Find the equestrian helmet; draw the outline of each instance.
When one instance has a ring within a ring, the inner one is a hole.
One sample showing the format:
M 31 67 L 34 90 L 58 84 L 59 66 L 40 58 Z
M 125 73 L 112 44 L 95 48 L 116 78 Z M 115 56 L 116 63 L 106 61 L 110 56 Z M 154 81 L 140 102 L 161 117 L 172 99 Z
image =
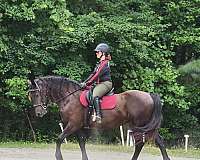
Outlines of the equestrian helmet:
M 96 52 L 101 51 L 99 52 L 107 53 L 107 55 L 110 51 L 110 47 L 105 43 L 101 43 L 97 45 L 94 51 Z

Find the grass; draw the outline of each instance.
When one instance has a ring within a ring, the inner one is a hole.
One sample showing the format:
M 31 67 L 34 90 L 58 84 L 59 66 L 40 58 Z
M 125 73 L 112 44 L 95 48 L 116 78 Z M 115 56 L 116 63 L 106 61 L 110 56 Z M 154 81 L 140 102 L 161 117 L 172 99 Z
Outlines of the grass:
M 188 149 L 187 153 L 185 150 L 186 149 L 182 149 L 181 148 L 177 149 L 167 149 L 167 152 L 169 156 L 176 157 L 180 157 L 195 158 L 200 159 L 200 149 L 193 149 L 195 148 Z M 152 146 L 149 145 L 144 147 L 144 151 L 145 153 L 149 153 L 153 155 L 159 155 L 160 153 L 160 152 L 159 148 Z
M 0 148 L 32 148 L 43 149 L 47 149 L 52 148 L 50 149 L 55 149 L 55 144 L 38 143 L 22 142 L 4 142 L 0 143 Z M 131 147 L 124 147 L 120 145 L 112 145 L 94 144 L 88 143 L 86 146 L 87 149 L 93 151 L 112 152 L 119 152 L 130 153 L 130 155 L 133 151 L 133 148 Z M 188 149 L 188 153 L 187 151 L 186 153 L 184 149 L 167 149 L 167 151 L 170 157 L 180 157 L 195 158 L 200 159 L 200 149 Z M 160 150 L 156 147 L 149 145 L 145 145 L 144 149 L 141 151 L 144 153 L 148 153 L 152 155 L 160 155 Z M 62 149 L 67 150 L 79 150 L 79 148 L 78 144 L 74 143 L 67 143 L 69 144 L 64 144 L 62 145 Z

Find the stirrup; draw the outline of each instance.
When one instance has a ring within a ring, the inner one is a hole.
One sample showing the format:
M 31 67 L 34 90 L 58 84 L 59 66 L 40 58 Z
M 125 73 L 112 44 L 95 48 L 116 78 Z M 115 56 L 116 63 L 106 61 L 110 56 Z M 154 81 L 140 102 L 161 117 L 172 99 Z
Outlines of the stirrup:
M 95 122 L 96 120 L 96 112 L 94 111 L 92 115 L 92 121 Z
M 88 126 L 84 126 L 83 129 L 90 129 L 90 127 Z
M 97 115 L 96 118 L 96 122 L 99 124 L 103 123 L 102 122 L 102 118 L 101 117 Z

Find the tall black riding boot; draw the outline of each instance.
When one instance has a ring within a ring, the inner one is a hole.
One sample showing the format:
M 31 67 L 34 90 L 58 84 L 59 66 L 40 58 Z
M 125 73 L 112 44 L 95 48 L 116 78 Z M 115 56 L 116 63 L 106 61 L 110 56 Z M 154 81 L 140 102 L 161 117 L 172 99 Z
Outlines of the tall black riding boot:
M 89 104 L 85 114 L 84 124 L 84 128 L 89 129 L 90 127 L 90 120 L 93 110 L 94 106 L 93 108 L 93 99 L 91 89 L 89 92 L 89 97 L 88 95 L 89 99 L 88 97 L 89 103 Z
M 97 124 L 98 122 L 100 124 L 102 120 L 101 121 L 102 117 L 100 105 L 100 100 L 98 96 L 96 97 L 94 97 L 93 105 L 94 105 L 96 111 L 97 117 L 96 115 L 97 120 Z

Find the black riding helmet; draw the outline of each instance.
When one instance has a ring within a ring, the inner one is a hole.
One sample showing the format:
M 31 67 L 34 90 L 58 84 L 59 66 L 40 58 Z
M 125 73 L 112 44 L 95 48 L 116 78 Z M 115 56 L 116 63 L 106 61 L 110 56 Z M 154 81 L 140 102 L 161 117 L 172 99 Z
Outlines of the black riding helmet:
M 109 54 L 110 50 L 110 47 L 105 43 L 101 43 L 97 45 L 94 51 L 97 52 L 99 51 L 105 53 L 105 54 Z

